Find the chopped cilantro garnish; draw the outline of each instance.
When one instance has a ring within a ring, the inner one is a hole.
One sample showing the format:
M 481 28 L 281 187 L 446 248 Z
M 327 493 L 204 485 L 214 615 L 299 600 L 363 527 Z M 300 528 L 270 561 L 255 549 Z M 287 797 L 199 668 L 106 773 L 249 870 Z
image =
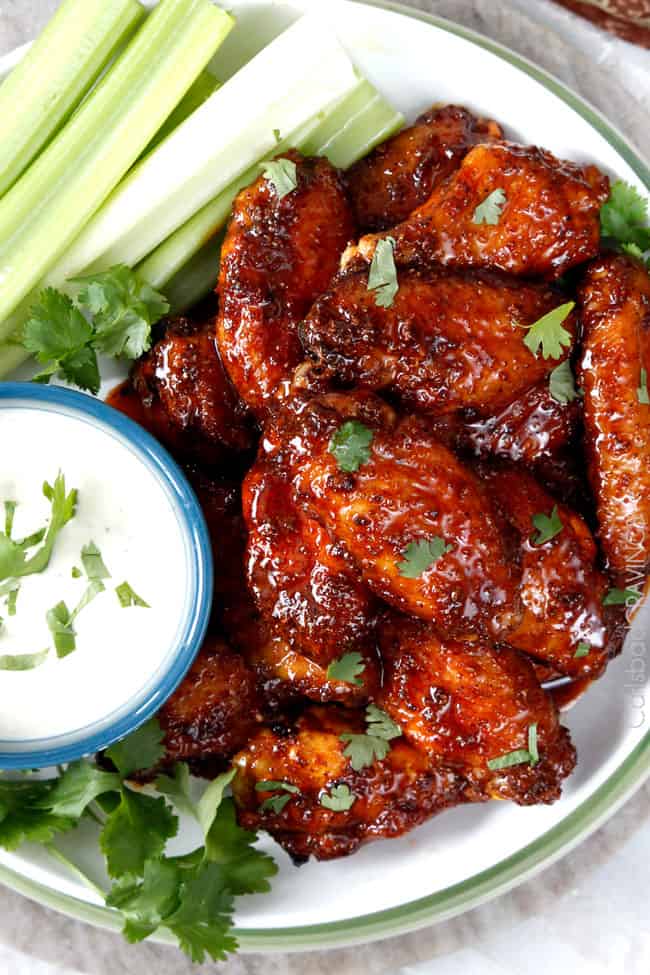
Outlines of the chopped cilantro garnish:
M 589 653 L 591 648 L 590 644 L 584 641 L 580 641 L 574 654 L 574 659 L 580 659 L 587 656 Z
M 79 602 L 70 616 L 71 622 L 74 621 L 81 611 L 99 594 L 106 590 L 102 580 L 96 579 L 90 582 L 86 588 Z
M 296 163 L 291 160 L 284 158 L 280 158 L 262 164 L 264 178 L 274 186 L 278 199 L 281 200 L 294 190 L 296 189 L 298 184 Z
M 528 726 L 528 747 L 524 749 L 519 749 L 487 761 L 488 768 L 493 771 L 504 769 L 520 764 L 528 763 L 532 766 L 539 762 L 539 757 L 537 739 L 537 723 Z
M 497 225 L 502 214 L 503 209 L 507 201 L 505 193 L 502 189 L 497 188 L 488 195 L 476 208 L 473 215 L 472 222 L 475 224 Z
M 126 580 L 115 588 L 118 599 L 122 608 L 127 608 L 133 606 L 148 608 L 151 606 L 145 600 L 138 596 Z
M 129 736 L 114 744 L 107 749 L 106 754 L 122 776 L 127 777 L 137 770 L 152 768 L 163 758 L 165 751 L 163 743 L 164 735 L 157 719 L 151 719 L 141 726 Z
M 47 625 L 53 637 L 57 657 L 64 658 L 76 649 L 76 636 L 71 613 L 63 600 L 46 612 Z
M 643 405 L 650 405 L 650 397 L 647 382 L 647 372 L 645 368 L 641 368 L 640 373 L 640 385 L 637 389 L 637 398 L 639 403 Z
M 41 572 L 48 566 L 56 539 L 60 531 L 75 514 L 77 497 L 77 491 L 73 490 L 66 494 L 65 479 L 60 472 L 51 487 L 46 481 L 43 486 L 43 493 L 50 503 L 51 507 L 50 521 L 46 530 L 21 541 L 14 541 L 5 533 L 0 533 L 0 580 L 21 577 Z M 43 540 L 41 548 L 28 558 L 27 550 Z
M 642 594 L 637 588 L 628 588 L 624 589 L 616 588 L 611 588 L 606 594 L 603 600 L 603 605 L 607 606 L 612 605 L 625 605 L 632 606 L 641 598 Z
M 8 591 L 6 600 L 7 614 L 11 617 L 16 615 L 17 609 L 17 600 L 20 589 L 20 585 L 12 579 L 12 586 Z
M 17 502 L 9 500 L 4 502 L 5 516 L 5 524 L 4 533 L 11 540 L 15 511 L 17 506 Z
M 567 404 L 578 398 L 579 394 L 576 388 L 573 374 L 569 360 L 565 360 L 552 370 L 549 377 L 549 390 L 553 399 L 562 404 Z
M 259 808 L 262 811 L 270 810 L 278 815 L 290 800 L 291 796 L 299 793 L 299 787 L 285 781 L 263 780 L 255 784 L 255 789 L 262 792 L 281 791 L 284 795 L 269 797 L 262 802 Z
M 563 524 L 559 516 L 557 505 L 555 505 L 550 516 L 542 513 L 535 514 L 532 518 L 533 525 L 538 531 L 538 535 L 533 539 L 533 544 L 538 546 L 543 544 L 555 537 L 563 530 Z
M 650 249 L 650 228 L 648 224 L 648 202 L 633 186 L 619 179 L 612 185 L 609 198 L 602 207 L 600 212 L 601 232 L 603 237 L 612 239 L 621 244 L 635 245 L 642 253 Z
M 81 559 L 84 570 L 87 576 L 91 580 L 102 580 L 110 577 L 110 573 L 103 562 L 100 551 L 93 541 L 82 547 L 81 554 Z
M 360 686 L 364 683 L 358 676 L 365 671 L 365 665 L 361 654 L 355 651 L 344 655 L 338 659 L 329 664 L 327 671 L 327 679 L 345 682 Z
M 345 783 L 331 787 L 329 794 L 324 792 L 320 797 L 320 803 L 323 807 L 336 812 L 347 811 L 354 804 L 356 797 Z
M 22 671 L 34 669 L 44 663 L 49 653 L 49 649 L 44 650 L 36 653 L 13 655 L 0 655 L 0 671 Z M 0 810 L 2 807 L 2 801 L 0 796 Z
M 74 566 L 71 571 L 71 574 L 72 578 L 76 579 L 81 577 L 83 573 L 82 572 L 77 566 Z
M 370 459 L 371 452 L 370 447 L 374 436 L 373 431 L 357 420 L 345 421 L 332 436 L 329 443 L 329 451 L 336 459 L 339 469 L 345 472 L 355 472 Z
M 563 353 L 563 347 L 570 347 L 572 340 L 571 333 L 564 328 L 562 323 L 566 320 L 575 306 L 575 302 L 567 302 L 555 308 L 539 319 L 530 326 L 524 339 L 524 343 L 533 355 L 537 357 L 541 346 L 542 355 L 544 359 L 552 358 L 559 359 Z
M 423 539 L 410 543 L 403 552 L 404 560 L 398 563 L 399 574 L 406 578 L 419 578 L 425 571 L 445 554 L 453 550 L 453 546 L 445 543 L 444 539 L 438 536 L 427 539 Z
M 375 759 L 380 760 L 386 757 L 390 749 L 389 741 L 402 735 L 401 729 L 388 715 L 373 704 L 369 704 L 366 711 L 367 734 L 357 734 L 345 733 L 340 736 L 340 740 L 348 744 L 343 753 L 348 758 L 353 769 L 358 771 L 367 766 L 372 764 Z
M 367 288 L 374 293 L 375 301 L 377 306 L 386 308 L 392 306 L 395 297 L 399 289 L 397 274 L 394 258 L 395 239 L 389 236 L 377 241 L 376 248 L 372 259 L 368 277 Z

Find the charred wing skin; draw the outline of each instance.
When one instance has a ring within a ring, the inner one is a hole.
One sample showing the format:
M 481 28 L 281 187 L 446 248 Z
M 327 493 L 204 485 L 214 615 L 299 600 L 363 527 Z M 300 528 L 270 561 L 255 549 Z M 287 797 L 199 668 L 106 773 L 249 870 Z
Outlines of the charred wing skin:
M 331 706 L 309 708 L 293 726 L 262 729 L 234 759 L 237 773 L 232 785 L 240 824 L 249 830 L 266 829 L 297 862 L 303 862 L 311 856 L 318 860 L 326 860 L 351 854 L 367 841 L 400 836 L 436 813 L 466 800 L 466 781 L 454 772 L 431 764 L 424 755 L 401 738 L 393 740 L 387 757 L 355 773 L 344 753 L 347 743 L 339 738 L 342 733 L 362 734 L 365 726 L 363 712 L 353 713 Z M 283 793 L 256 790 L 256 785 L 264 781 L 285 781 L 298 789 L 280 812 L 261 808 L 265 800 Z M 346 785 L 355 797 L 348 811 L 331 811 L 321 804 L 321 799 L 337 785 Z
M 389 232 L 395 241 L 395 260 L 401 264 L 441 264 L 454 267 L 488 267 L 519 275 L 557 278 L 574 266 L 592 258 L 597 254 L 600 240 L 599 209 L 610 193 L 608 179 L 593 166 L 582 167 L 559 159 L 542 149 L 509 144 L 478 145 L 466 155 L 459 169 L 433 192 L 427 201 L 408 218 Z M 474 223 L 475 209 L 497 190 L 505 194 L 506 202 L 496 224 Z M 377 238 L 371 235 L 361 239 L 357 250 L 368 260 L 373 256 Z M 356 251 L 351 251 L 345 260 L 350 260 Z
M 358 391 L 353 394 L 334 393 L 308 401 L 301 410 L 286 411 L 276 420 L 276 436 L 284 446 L 286 462 L 292 465 L 295 496 L 345 548 L 357 566 L 365 582 L 376 595 L 402 610 L 432 621 L 453 631 L 510 629 L 516 622 L 516 572 L 511 564 L 495 511 L 480 481 L 414 417 L 398 424 L 393 411 L 372 394 Z M 372 434 L 369 457 L 355 473 L 341 470 L 330 448 L 333 435 L 348 421 L 361 422 Z M 415 578 L 408 577 L 403 566 L 408 546 L 439 538 L 452 547 Z
M 526 471 L 507 466 L 482 469 L 482 476 L 505 517 L 519 537 L 522 578 L 520 591 L 524 612 L 521 622 L 506 638 L 509 644 L 552 666 L 559 672 L 576 677 L 597 677 L 602 673 L 609 658 L 620 650 L 617 610 L 603 607 L 603 599 L 609 588 L 609 581 L 596 567 L 597 551 L 594 539 L 582 518 L 550 495 Z M 537 514 L 551 515 L 555 505 L 563 528 L 556 536 L 541 544 L 534 544 L 538 534 L 532 519 Z M 590 649 L 585 656 L 575 656 L 580 643 L 586 643 Z
M 402 727 L 405 737 L 433 761 L 459 770 L 485 798 L 510 799 L 521 805 L 552 802 L 559 798 L 562 782 L 575 766 L 575 753 L 567 731 L 559 725 L 556 709 L 549 695 L 539 687 L 532 665 L 515 651 L 507 647 L 494 648 L 484 642 L 459 642 L 439 637 L 430 625 L 392 614 L 381 625 L 381 647 L 385 670 L 384 681 L 379 704 Z M 487 763 L 514 751 L 528 749 L 529 726 L 537 725 L 539 763 L 533 766 L 528 760 L 501 770 L 491 769 Z
M 588 269 L 580 290 L 581 312 L 584 335 L 579 381 L 584 390 L 585 440 L 590 481 L 596 499 L 600 541 L 609 567 L 615 575 L 634 584 L 650 569 L 650 406 L 640 401 L 637 390 L 641 387 L 641 368 L 650 378 L 650 277 L 638 261 L 621 256 L 609 256 L 597 260 Z
M 406 219 L 410 213 L 427 200 L 434 188 L 457 168 L 469 149 L 477 144 L 495 141 L 502 137 L 502 130 L 496 122 L 488 119 L 478 118 L 462 107 L 449 105 L 433 107 L 418 117 L 415 123 L 382 144 L 348 171 L 346 179 L 358 226 L 362 231 L 380 231 L 395 225 Z
M 398 276 L 399 289 L 390 307 L 378 307 L 374 292 L 368 290 L 368 268 L 339 276 L 329 291 L 317 300 L 301 329 L 306 352 L 315 362 L 316 368 L 346 386 L 357 386 L 393 394 L 409 409 L 434 415 L 464 409 L 486 415 L 505 407 L 535 383 L 540 382 L 562 361 L 534 356 L 524 343 L 525 329 L 562 302 L 562 298 L 548 286 L 522 282 L 494 273 L 453 272 L 443 269 L 400 269 Z M 575 332 L 575 318 L 572 314 L 563 324 L 571 332 Z
M 163 337 L 133 367 L 130 378 L 132 387 L 142 406 L 141 419 L 146 427 L 176 454 L 184 460 L 195 460 L 207 465 L 217 464 L 234 452 L 245 452 L 254 447 L 256 438 L 254 423 L 228 378 L 218 354 L 213 326 L 206 324 L 197 324 L 184 317 L 170 321 Z
M 337 268 L 342 251 L 354 234 L 352 215 L 339 174 L 325 159 L 304 158 L 293 152 L 286 155 L 296 164 L 297 187 L 280 200 L 272 182 L 262 176 L 237 196 L 222 249 L 218 292 L 220 307 L 217 326 L 219 348 L 229 375 L 242 398 L 259 417 L 264 417 L 274 397 L 302 359 L 298 327 L 316 297 L 327 288 Z

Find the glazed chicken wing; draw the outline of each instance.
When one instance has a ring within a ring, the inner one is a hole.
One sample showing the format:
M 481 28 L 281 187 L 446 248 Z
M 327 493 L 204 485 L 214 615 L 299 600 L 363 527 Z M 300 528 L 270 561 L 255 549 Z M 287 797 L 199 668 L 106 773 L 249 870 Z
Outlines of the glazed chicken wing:
M 376 600 L 358 578 L 358 574 L 339 544 L 333 541 L 318 522 L 308 516 L 294 503 L 287 472 L 262 456 L 247 475 L 243 490 L 244 512 L 248 529 L 247 566 L 249 586 L 261 615 L 274 639 L 266 642 L 255 655 L 256 667 L 265 669 L 267 678 L 280 677 L 296 692 L 319 701 L 336 700 L 351 704 L 363 701 L 378 682 L 378 659 L 375 647 Z M 363 669 L 354 683 L 327 678 L 327 667 L 350 652 L 360 654 Z
M 398 423 L 392 410 L 374 395 L 358 391 L 353 394 L 331 393 L 279 413 L 274 430 L 266 432 L 269 443 L 278 441 L 286 463 L 293 466 L 293 483 L 297 504 L 303 504 L 349 552 L 369 587 L 379 596 L 398 608 L 456 631 L 482 629 L 498 632 L 513 626 L 516 618 L 516 578 L 492 504 L 480 481 L 414 417 Z M 367 452 L 362 452 L 358 469 L 340 469 L 332 445 L 349 434 L 365 437 Z M 432 545 L 435 556 L 428 557 Z
M 647 379 L 650 374 L 650 278 L 640 263 L 623 255 L 600 258 L 589 267 L 581 288 L 582 319 L 584 338 L 579 380 L 585 392 L 584 407 L 585 438 L 590 480 L 596 498 L 600 540 L 609 568 L 624 581 L 635 585 L 650 568 L 650 414 Z
M 559 159 L 539 148 L 497 143 L 475 147 L 465 157 L 459 169 L 436 189 L 425 203 L 403 222 L 391 230 L 396 262 L 400 264 L 441 264 L 456 267 L 489 267 L 515 274 L 555 279 L 572 267 L 597 255 L 600 237 L 599 211 L 609 192 L 608 179 L 593 166 L 582 167 Z M 501 191 L 503 206 L 491 215 L 490 222 L 480 222 L 475 210 L 497 191 Z M 359 253 L 368 261 L 374 253 L 377 235 L 361 238 L 358 248 L 349 249 L 345 259 L 347 264 Z
M 275 395 L 303 357 L 297 328 L 316 297 L 326 289 L 338 265 L 341 253 L 354 232 L 353 221 L 340 176 L 326 159 L 304 158 L 292 151 L 286 157 L 296 164 L 297 187 L 280 199 L 273 182 L 262 176 L 237 196 L 222 249 L 218 290 L 220 309 L 217 325 L 219 348 L 230 377 L 242 398 L 260 418 L 264 416 Z
M 377 231 L 386 229 L 406 219 L 410 213 L 427 200 L 434 188 L 457 168 L 469 149 L 478 144 L 496 141 L 502 137 L 501 127 L 494 121 L 477 117 L 462 107 L 448 105 L 433 107 L 416 119 L 415 123 L 383 143 L 348 171 L 346 178 L 358 227 L 364 231 Z
M 523 805 L 553 801 L 560 796 L 561 782 L 575 766 L 575 753 L 567 731 L 558 724 L 557 712 L 550 696 L 540 688 L 530 663 L 508 647 L 493 648 L 484 642 L 458 642 L 440 638 L 430 625 L 391 613 L 381 625 L 381 647 L 385 671 L 379 703 L 402 729 L 406 737 L 434 761 L 458 770 L 486 797 L 509 799 Z M 506 768 L 491 769 L 488 764 L 512 752 L 529 749 L 529 728 L 535 725 L 539 762 L 525 760 Z
M 374 292 L 368 290 L 368 269 L 339 276 L 329 291 L 317 300 L 300 331 L 306 351 L 315 361 L 317 369 L 344 384 L 393 393 L 410 409 L 437 414 L 470 408 L 484 415 L 501 409 L 556 367 L 559 360 L 536 357 L 524 343 L 525 329 L 562 302 L 562 297 L 546 286 L 521 282 L 493 272 L 453 272 L 443 269 L 401 269 L 398 276 L 399 289 L 390 307 L 378 306 Z M 576 331 L 572 315 L 563 324 L 570 332 Z
M 130 378 L 131 386 L 139 400 L 140 414 L 136 418 L 177 455 L 183 459 L 196 460 L 208 465 L 217 464 L 233 452 L 250 450 L 255 444 L 255 430 L 249 414 L 227 377 L 217 350 L 213 327 L 208 324 L 198 324 L 186 318 L 177 318 L 169 322 L 163 336 L 133 367 Z M 112 404 L 121 408 L 120 398 L 113 398 Z M 126 412 L 132 412 L 126 403 Z
M 401 738 L 393 740 L 388 755 L 357 772 L 344 752 L 348 743 L 341 740 L 341 734 L 363 734 L 365 729 L 364 715 L 331 707 L 312 707 L 298 719 L 294 726 L 261 730 L 234 759 L 237 773 L 232 785 L 240 824 L 250 830 L 265 829 L 285 848 L 295 861 L 301 862 L 312 856 L 321 861 L 351 854 L 364 843 L 374 839 L 400 836 L 434 814 L 466 800 L 466 781 L 454 772 L 434 765 L 420 752 Z M 337 787 L 347 787 L 354 799 L 349 809 L 337 811 L 324 804 Z M 266 782 L 287 783 L 294 792 L 258 787 Z M 280 799 L 274 808 L 267 800 Z

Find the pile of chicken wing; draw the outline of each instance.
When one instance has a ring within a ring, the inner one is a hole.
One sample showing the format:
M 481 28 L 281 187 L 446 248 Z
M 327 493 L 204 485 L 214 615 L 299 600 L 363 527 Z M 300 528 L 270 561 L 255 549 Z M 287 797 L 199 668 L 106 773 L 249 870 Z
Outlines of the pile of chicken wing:
M 264 174 L 238 195 L 222 248 L 216 299 L 185 318 L 164 322 L 160 337 L 111 401 L 146 425 L 185 466 L 202 505 L 213 542 L 216 580 L 210 633 L 189 674 L 158 715 L 166 734 L 167 762 L 187 761 L 195 773 L 211 776 L 234 764 L 233 790 L 242 826 L 268 831 L 297 861 L 348 855 L 369 839 L 398 836 L 441 810 L 462 803 L 502 799 L 525 805 L 555 801 L 577 758 L 560 714 L 562 703 L 602 674 L 626 634 L 625 606 L 606 598 L 612 587 L 637 586 L 650 564 L 650 407 L 637 396 L 640 368 L 650 372 L 650 277 L 636 259 L 604 250 L 598 213 L 609 192 L 608 179 L 594 167 L 559 160 L 545 150 L 508 142 L 498 124 L 449 105 L 432 109 L 343 174 L 323 159 L 286 154 L 296 167 L 296 187 L 283 196 Z M 531 325 L 570 300 L 576 305 L 562 324 L 569 336 L 553 357 L 523 341 Z M 369 286 L 369 270 L 382 241 L 390 243 L 398 290 L 388 302 Z M 554 397 L 548 379 L 562 362 L 571 363 L 580 395 Z M 476 209 L 499 190 L 498 219 L 477 222 Z M 555 528 L 539 531 L 539 515 Z

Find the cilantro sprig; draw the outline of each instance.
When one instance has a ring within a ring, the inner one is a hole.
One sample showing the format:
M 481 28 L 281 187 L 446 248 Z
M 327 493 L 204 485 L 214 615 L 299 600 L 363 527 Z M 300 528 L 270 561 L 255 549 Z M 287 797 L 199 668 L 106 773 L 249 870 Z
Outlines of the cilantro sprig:
M 368 290 L 374 293 L 375 302 L 378 307 L 386 308 L 391 307 L 399 288 L 397 273 L 394 257 L 395 238 L 388 236 L 377 241 L 376 248 L 371 262 L 367 284 Z
M 563 354 L 563 348 L 570 347 L 572 340 L 571 333 L 563 327 L 563 323 L 571 313 L 576 303 L 571 301 L 560 305 L 543 316 L 530 326 L 524 339 L 524 343 L 534 356 L 538 357 L 540 348 L 544 359 L 552 358 L 559 359 Z
M 341 681 L 359 686 L 363 686 L 363 680 L 359 677 L 365 670 L 365 664 L 362 656 L 358 651 L 353 651 L 331 662 L 327 669 L 327 680 Z
M 534 767 L 540 760 L 538 749 L 537 723 L 529 725 L 528 732 L 528 747 L 525 749 L 518 749 L 487 761 L 487 765 L 490 770 L 495 771 L 505 769 L 517 765 L 527 763 Z
M 603 237 L 622 245 L 622 249 L 640 258 L 650 249 L 650 227 L 648 223 L 648 202 L 634 187 L 622 180 L 618 180 L 612 184 L 609 198 L 603 205 L 600 212 L 601 233 Z
M 563 529 L 563 524 L 560 518 L 557 505 L 554 505 L 550 516 L 543 513 L 538 513 L 532 516 L 532 524 L 536 528 L 538 533 L 533 540 L 534 546 L 540 546 L 560 534 Z
M 0 580 L 14 579 L 41 572 L 48 566 L 57 537 L 62 529 L 74 516 L 76 510 L 77 496 L 76 488 L 67 493 L 64 474 L 59 472 L 52 486 L 46 481 L 43 486 L 43 494 L 50 503 L 51 508 L 49 522 L 46 528 L 25 539 L 19 541 L 12 539 L 7 533 L 0 533 Z M 42 541 L 42 545 L 35 553 L 28 555 L 29 550 Z
M 268 796 L 260 805 L 260 811 L 269 811 L 279 814 L 290 800 L 291 796 L 300 793 L 299 787 L 285 781 L 263 780 L 256 783 L 255 787 L 256 791 L 267 792 L 272 792 L 279 791 L 284 794 L 273 796 Z
M 325 792 L 321 794 L 319 802 L 323 807 L 332 811 L 339 812 L 346 811 L 350 809 L 356 800 L 356 796 L 351 791 L 348 785 L 344 783 L 333 786 L 330 790 L 329 793 Z
M 373 431 L 357 420 L 351 420 L 343 423 L 331 437 L 328 449 L 336 459 L 339 469 L 348 473 L 354 473 L 370 459 L 371 453 L 370 448 L 374 436 Z
M 366 718 L 367 730 L 365 734 L 342 733 L 339 739 L 347 744 L 343 753 L 345 757 L 349 758 L 351 766 L 355 771 L 359 771 L 375 761 L 384 759 L 390 750 L 390 741 L 401 736 L 402 732 L 398 725 L 383 711 L 373 704 L 369 704 L 366 710 Z
M 421 577 L 423 573 L 440 559 L 444 555 L 453 550 L 453 545 L 447 543 L 439 535 L 428 539 L 423 539 L 410 543 L 403 552 L 403 561 L 398 563 L 398 570 L 401 577 L 414 579 Z
M 296 162 L 285 158 L 278 158 L 278 159 L 261 164 L 263 168 L 263 178 L 273 186 L 278 199 L 281 200 L 297 188 L 298 183 Z
M 574 376 L 571 367 L 570 361 L 566 359 L 553 369 L 549 376 L 549 389 L 551 397 L 561 404 L 566 405 L 572 402 L 580 396 L 576 388 Z
M 500 187 L 493 191 L 476 207 L 472 218 L 472 222 L 477 225 L 484 224 L 493 226 L 498 224 L 507 200 L 505 193 Z
M 97 353 L 120 358 L 135 359 L 151 347 L 151 326 L 170 310 L 165 298 L 125 265 L 116 265 L 105 272 L 73 280 L 71 284 L 81 286 L 76 300 L 53 288 L 44 288 L 33 307 L 23 330 L 22 345 L 45 367 L 34 377 L 37 382 L 48 383 L 53 376 L 58 375 L 70 383 L 95 393 L 99 391 L 100 381 Z

